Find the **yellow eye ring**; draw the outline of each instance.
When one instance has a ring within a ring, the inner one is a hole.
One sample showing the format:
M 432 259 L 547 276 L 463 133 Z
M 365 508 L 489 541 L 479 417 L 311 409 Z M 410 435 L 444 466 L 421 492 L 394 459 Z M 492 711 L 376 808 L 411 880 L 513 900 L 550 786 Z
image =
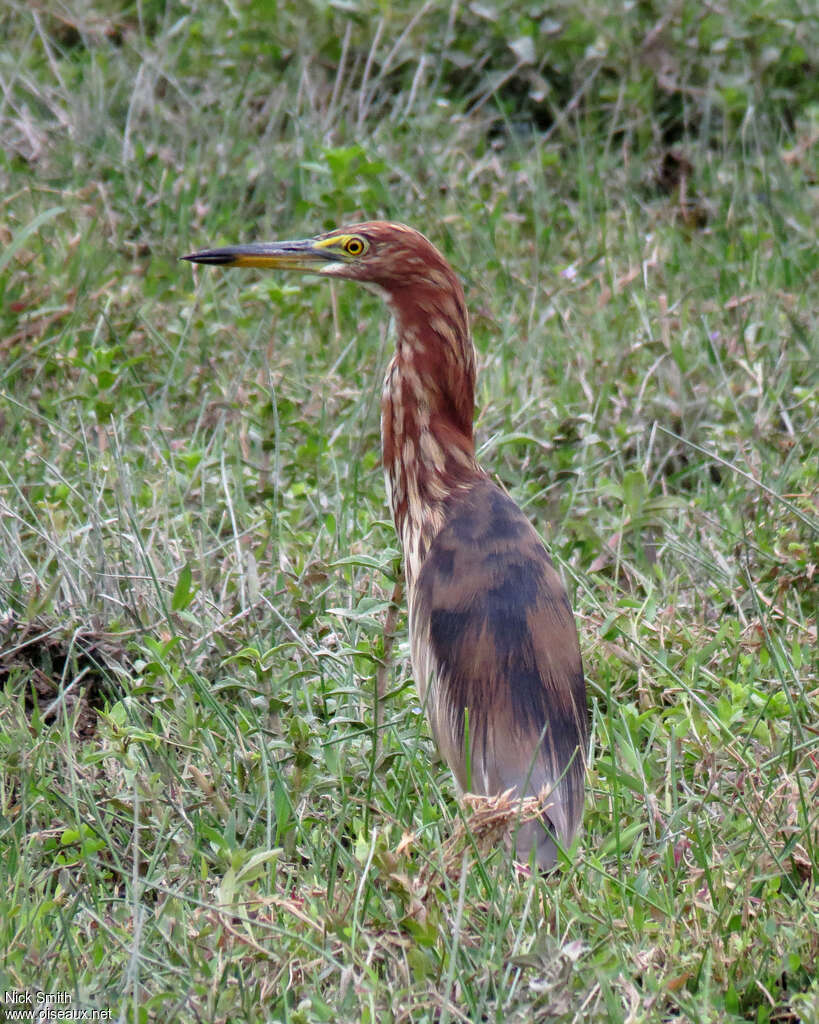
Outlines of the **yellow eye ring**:
M 349 237 L 344 244 L 344 249 L 347 254 L 354 257 L 363 254 L 365 247 L 364 243 L 359 237 Z

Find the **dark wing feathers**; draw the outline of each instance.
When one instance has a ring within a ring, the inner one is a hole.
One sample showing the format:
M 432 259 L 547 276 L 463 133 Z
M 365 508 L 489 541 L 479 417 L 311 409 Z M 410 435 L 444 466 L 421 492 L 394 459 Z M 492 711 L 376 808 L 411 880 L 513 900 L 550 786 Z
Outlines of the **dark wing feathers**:
M 431 545 L 418 578 L 411 606 L 414 669 L 423 695 L 428 687 L 427 710 L 435 739 L 462 789 L 491 795 L 513 787 L 523 796 L 553 789 L 546 815 L 563 844 L 571 842 L 582 816 L 587 728 L 586 693 L 576 629 L 566 591 L 545 549 L 525 515 L 499 488 L 484 478 L 452 502 L 443 527 Z M 554 862 L 554 845 L 536 822 L 524 839 L 527 848 L 535 844 L 539 863 Z M 468 720 L 470 758 L 465 754 L 464 739 Z

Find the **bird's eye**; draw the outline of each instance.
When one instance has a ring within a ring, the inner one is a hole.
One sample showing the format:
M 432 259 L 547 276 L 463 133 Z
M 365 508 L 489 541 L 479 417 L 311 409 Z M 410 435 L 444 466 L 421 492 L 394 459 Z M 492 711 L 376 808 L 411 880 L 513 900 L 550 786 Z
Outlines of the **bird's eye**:
M 365 247 L 364 242 L 359 238 L 354 236 L 347 239 L 344 244 L 344 249 L 347 254 L 351 256 L 358 256 L 362 254 Z

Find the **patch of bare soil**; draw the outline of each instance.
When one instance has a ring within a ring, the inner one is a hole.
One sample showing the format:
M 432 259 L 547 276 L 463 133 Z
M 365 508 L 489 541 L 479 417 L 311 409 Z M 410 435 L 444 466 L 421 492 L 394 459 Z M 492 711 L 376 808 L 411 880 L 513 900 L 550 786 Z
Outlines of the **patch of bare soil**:
M 102 631 L 76 624 L 47 622 L 41 619 L 23 623 L 10 614 L 0 621 L 0 687 L 12 687 L 15 692 L 25 691 L 25 708 L 30 717 L 36 712 L 45 723 L 56 723 L 66 718 L 71 722 L 73 734 L 80 740 L 90 739 L 95 734 L 99 709 L 122 694 L 118 679 L 129 666 L 129 660 L 120 639 Z

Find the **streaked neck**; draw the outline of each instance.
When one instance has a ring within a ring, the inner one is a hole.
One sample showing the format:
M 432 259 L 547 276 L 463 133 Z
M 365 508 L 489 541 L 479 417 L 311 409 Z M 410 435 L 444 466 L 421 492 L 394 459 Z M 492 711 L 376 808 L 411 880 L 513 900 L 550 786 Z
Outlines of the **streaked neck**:
M 474 403 L 475 355 L 468 328 L 463 294 L 453 275 L 457 288 L 413 290 L 412 301 L 402 302 L 400 292 L 390 297 L 396 321 L 396 351 L 386 373 L 382 398 L 382 451 L 385 477 L 393 518 L 403 547 L 408 584 L 412 586 L 431 542 L 443 524 L 445 506 L 452 495 L 483 476 L 475 460 L 472 422 Z

